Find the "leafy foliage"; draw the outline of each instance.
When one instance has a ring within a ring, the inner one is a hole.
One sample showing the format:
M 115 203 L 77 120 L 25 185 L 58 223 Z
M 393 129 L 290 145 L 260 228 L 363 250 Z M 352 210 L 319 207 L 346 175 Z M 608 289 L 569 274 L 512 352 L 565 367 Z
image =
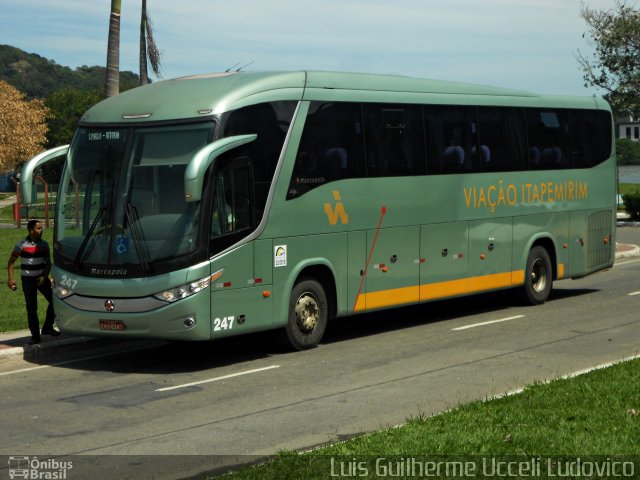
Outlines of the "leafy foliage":
M 640 192 L 636 191 L 635 193 L 631 193 L 623 194 L 622 197 L 624 204 L 625 210 L 630 216 L 631 220 L 637 221 L 640 220 Z
M 49 132 L 47 148 L 49 148 L 70 143 L 79 120 L 86 110 L 103 99 L 102 93 L 98 89 L 91 91 L 67 88 L 54 92 L 48 95 L 44 103 L 52 113 L 48 119 Z
M 620 138 L 616 143 L 617 160 L 619 165 L 640 165 L 640 143 L 631 140 L 626 138 Z
M 25 95 L 9 84 L 0 80 L 0 171 L 9 171 L 14 170 L 21 164 L 44 149 L 47 142 L 47 126 L 46 122 L 49 112 L 41 99 L 27 100 Z
M 601 88 L 607 91 L 606 97 L 618 115 L 631 115 L 635 117 L 640 116 L 640 10 L 616 0 L 612 9 L 599 11 L 583 5 L 580 16 L 587 22 L 589 35 L 595 43 L 596 49 L 594 56 L 590 58 L 578 52 L 577 58 L 583 69 L 583 77 L 585 81 L 585 86 L 593 86 Z

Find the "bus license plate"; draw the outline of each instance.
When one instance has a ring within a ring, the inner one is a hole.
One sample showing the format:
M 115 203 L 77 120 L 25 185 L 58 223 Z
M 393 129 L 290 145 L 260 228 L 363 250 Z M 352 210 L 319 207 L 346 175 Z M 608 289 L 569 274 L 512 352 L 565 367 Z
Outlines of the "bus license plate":
M 125 323 L 120 320 L 99 320 L 99 327 L 101 330 L 122 331 L 126 329 Z

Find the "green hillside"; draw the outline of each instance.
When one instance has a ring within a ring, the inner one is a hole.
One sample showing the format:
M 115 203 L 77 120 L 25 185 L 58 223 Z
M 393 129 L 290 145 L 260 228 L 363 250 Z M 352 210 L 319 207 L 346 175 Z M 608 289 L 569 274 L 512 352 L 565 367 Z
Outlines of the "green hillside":
M 79 67 L 74 70 L 68 67 L 59 65 L 54 61 L 33 53 L 28 53 L 20 49 L 7 45 L 0 45 L 0 79 L 6 82 L 26 94 L 28 98 L 45 98 L 49 93 L 68 88 L 83 90 L 97 90 L 102 91 L 104 87 L 105 73 L 106 68 L 102 66 L 85 66 Z M 122 91 L 138 86 L 139 78 L 137 74 L 129 71 L 120 73 L 120 87 Z

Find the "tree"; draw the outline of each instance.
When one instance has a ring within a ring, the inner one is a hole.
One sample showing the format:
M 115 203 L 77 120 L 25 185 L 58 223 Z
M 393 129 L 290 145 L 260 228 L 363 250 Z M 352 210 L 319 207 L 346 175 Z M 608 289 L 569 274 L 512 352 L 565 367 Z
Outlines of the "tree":
M 581 15 L 588 27 L 588 34 L 595 43 L 595 53 L 591 58 L 578 52 L 576 57 L 582 68 L 585 86 L 593 86 L 606 90 L 605 95 L 617 115 L 625 115 L 640 116 L 640 11 L 625 4 L 624 1 L 616 0 L 612 9 L 599 11 L 582 4 Z
M 47 121 L 49 131 L 47 148 L 51 148 L 70 143 L 79 120 L 86 110 L 103 99 L 101 92 L 95 90 L 91 91 L 66 88 L 48 95 L 44 103 L 51 113 Z
M 616 140 L 616 150 L 618 165 L 640 165 L 640 144 L 631 140 L 626 138 Z
M 161 77 L 160 71 L 161 65 L 161 53 L 157 47 L 153 34 L 153 27 L 151 19 L 148 14 L 147 9 L 147 0 L 142 0 L 142 8 L 140 28 L 140 50 L 139 54 L 140 72 L 140 85 L 149 84 L 147 66 L 147 60 L 148 60 L 154 73 L 157 77 Z
M 48 115 L 48 111 L 43 101 L 38 99 L 27 101 L 24 94 L 5 82 L 0 80 L 0 171 L 15 171 L 24 162 L 44 149 L 47 141 L 47 127 L 46 122 Z
M 111 0 L 111 6 L 109 28 L 107 54 L 107 61 L 105 85 L 105 97 L 116 96 L 119 92 L 119 62 L 120 40 L 120 24 L 121 0 Z

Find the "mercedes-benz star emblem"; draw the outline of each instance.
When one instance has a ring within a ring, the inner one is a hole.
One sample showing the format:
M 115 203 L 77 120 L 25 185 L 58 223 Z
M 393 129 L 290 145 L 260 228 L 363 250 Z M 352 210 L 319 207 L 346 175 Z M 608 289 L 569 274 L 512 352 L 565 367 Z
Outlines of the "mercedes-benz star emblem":
M 115 308 L 114 302 L 111 300 L 106 300 L 104 304 L 104 307 L 107 312 L 113 312 Z

